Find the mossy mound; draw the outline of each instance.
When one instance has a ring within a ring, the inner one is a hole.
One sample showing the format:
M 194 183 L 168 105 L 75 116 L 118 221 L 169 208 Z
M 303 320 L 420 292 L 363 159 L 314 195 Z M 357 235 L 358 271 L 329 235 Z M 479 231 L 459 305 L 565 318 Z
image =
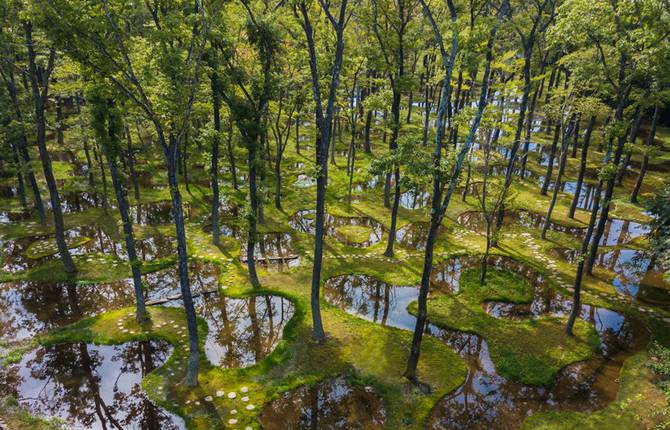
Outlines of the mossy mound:
M 372 230 L 370 227 L 361 225 L 346 225 L 336 228 L 336 236 L 343 241 L 351 243 L 361 244 L 369 240 Z

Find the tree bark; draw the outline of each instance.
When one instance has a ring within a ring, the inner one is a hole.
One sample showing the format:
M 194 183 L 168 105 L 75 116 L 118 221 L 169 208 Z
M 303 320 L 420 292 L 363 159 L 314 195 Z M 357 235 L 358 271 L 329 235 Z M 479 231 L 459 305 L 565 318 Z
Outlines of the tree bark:
M 657 103 L 655 107 L 650 128 L 649 133 L 645 142 L 645 152 L 643 156 L 643 159 L 638 177 L 630 199 L 632 203 L 638 203 L 638 196 L 646 173 L 648 168 L 649 157 L 648 150 L 652 148 L 660 115 L 660 107 Z
M 593 114 L 590 119 L 583 139 L 580 163 L 580 168 L 574 195 L 571 204 L 569 211 L 569 218 L 573 218 L 579 201 L 585 175 L 586 169 L 591 135 L 596 122 L 596 118 Z

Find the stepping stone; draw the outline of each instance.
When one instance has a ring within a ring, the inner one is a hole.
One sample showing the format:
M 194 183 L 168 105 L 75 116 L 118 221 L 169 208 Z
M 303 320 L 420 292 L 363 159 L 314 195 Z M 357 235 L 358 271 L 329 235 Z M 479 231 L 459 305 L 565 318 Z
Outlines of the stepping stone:
M 203 399 L 207 402 L 211 402 L 213 401 L 213 397 L 212 396 L 208 396 Z
M 237 394 L 234 392 L 229 392 L 228 394 L 228 398 L 231 399 L 232 399 L 236 398 Z
M 247 402 L 249 401 L 249 397 L 245 396 L 246 397 L 242 397 L 241 400 L 243 402 Z
M 251 404 L 247 405 L 246 408 L 247 410 L 251 410 L 255 409 L 255 406 Z
M 237 410 L 236 409 L 232 409 L 230 412 L 230 414 L 234 414 L 233 415 L 237 414 Z
M 240 392 L 243 393 L 247 393 L 248 391 L 248 387 L 244 386 L 240 388 Z
M 228 420 L 228 424 L 233 425 L 237 424 L 239 420 L 232 418 Z
M 216 392 L 216 396 L 219 397 L 223 397 L 225 393 L 223 392 L 225 391 L 220 390 Z

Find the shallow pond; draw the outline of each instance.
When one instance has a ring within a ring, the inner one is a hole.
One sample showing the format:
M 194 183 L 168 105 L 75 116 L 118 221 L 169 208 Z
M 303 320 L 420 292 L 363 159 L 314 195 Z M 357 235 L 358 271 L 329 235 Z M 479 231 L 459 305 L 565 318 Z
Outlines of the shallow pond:
M 90 316 L 112 309 L 133 305 L 134 299 L 132 285 L 125 281 L 109 284 L 83 285 L 65 284 L 43 284 L 26 281 L 0 284 L 0 339 L 10 341 L 27 339 L 45 331 L 67 325 L 85 317 Z
M 290 300 L 280 296 L 264 295 L 241 298 L 229 298 L 217 293 L 219 273 L 218 267 L 208 264 L 191 264 L 189 268 L 190 283 L 197 315 L 205 319 L 208 325 L 208 332 L 205 344 L 205 353 L 210 362 L 216 365 L 229 368 L 246 367 L 256 363 L 271 353 L 282 338 L 284 328 L 295 312 L 295 308 Z M 152 275 L 148 282 L 151 287 L 151 303 L 174 307 L 182 305 L 176 269 L 170 269 Z
M 640 250 L 618 248 L 598 253 L 594 264 L 615 273 L 612 283 L 617 292 L 648 304 L 664 307 L 670 310 L 670 287 L 663 277 L 663 272 L 660 268 L 652 259 L 648 252 Z M 575 262 L 579 252 L 573 249 L 561 248 L 554 248 L 551 253 L 571 263 Z
M 593 324 L 601 337 L 601 354 L 594 359 L 568 366 L 561 371 L 553 388 L 544 388 L 525 385 L 509 381 L 497 373 L 490 356 L 487 342 L 478 335 L 442 329 L 428 323 L 426 333 L 438 337 L 449 345 L 465 359 L 468 369 L 466 383 L 440 401 L 432 411 L 429 429 L 503 429 L 518 428 L 526 416 L 544 410 L 571 410 L 590 411 L 603 407 L 615 398 L 618 388 L 618 374 L 623 362 L 632 352 L 643 348 L 647 338 L 646 329 L 637 321 L 610 310 L 583 305 L 580 317 Z M 406 311 L 408 304 L 418 298 L 418 288 L 409 286 L 394 286 L 364 275 L 342 275 L 327 280 L 324 286 L 324 297 L 331 303 L 357 316 L 386 325 L 413 330 L 416 319 Z M 482 305 L 486 311 L 499 318 L 527 318 L 548 315 L 564 315 L 570 311 L 570 298 L 561 296 L 545 286 L 542 276 L 527 266 L 506 258 L 491 258 L 491 265 L 513 271 L 525 277 L 534 288 L 535 295 L 531 304 L 522 306 L 491 302 Z M 432 294 L 457 293 L 461 270 L 479 264 L 479 258 L 466 257 L 453 259 L 434 267 Z
M 432 196 L 429 192 L 418 190 L 409 190 L 401 194 L 399 203 L 401 207 L 408 209 L 417 209 L 429 206 L 431 201 Z
M 382 240 L 383 228 L 382 224 L 375 220 L 366 216 L 346 217 L 336 216 L 326 213 L 324 229 L 325 234 L 333 237 L 340 242 L 346 245 L 354 247 L 368 247 Z M 300 210 L 293 215 L 289 221 L 289 225 L 296 230 L 304 233 L 315 234 L 315 210 Z M 359 241 L 351 239 L 345 232 L 345 229 L 360 227 L 368 230 L 366 237 Z
M 154 405 L 141 390 L 141 381 L 150 372 L 164 363 L 173 349 L 165 342 L 145 341 L 112 346 L 104 346 L 79 343 L 57 344 L 38 348 L 24 355 L 20 362 L 0 369 L 0 391 L 3 396 L 10 395 L 14 397 L 33 414 L 40 416 L 56 417 L 64 421 L 70 429 L 132 429 L 143 430 L 186 429 L 185 423 L 182 419 Z
M 311 386 L 303 386 L 283 394 L 278 398 L 265 406 L 260 416 L 261 425 L 264 430 L 292 430 L 296 429 L 345 430 L 382 430 L 386 414 L 382 403 L 375 395 L 371 387 L 357 387 L 347 383 L 341 376 L 323 381 Z

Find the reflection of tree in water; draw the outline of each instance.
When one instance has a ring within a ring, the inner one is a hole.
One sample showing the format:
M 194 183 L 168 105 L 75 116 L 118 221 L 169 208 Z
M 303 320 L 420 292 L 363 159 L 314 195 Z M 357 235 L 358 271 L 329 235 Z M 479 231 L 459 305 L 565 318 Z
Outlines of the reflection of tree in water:
M 125 282 L 95 285 L 53 284 L 41 284 L 30 282 L 18 282 L 9 284 L 3 284 L 0 290 L 0 338 L 22 339 L 33 335 L 39 332 L 69 324 L 85 316 L 93 315 L 102 311 L 127 305 L 133 302 L 132 291 Z
M 282 297 L 272 296 L 258 296 L 241 299 L 233 299 L 220 295 L 211 295 L 202 299 L 198 304 L 199 312 L 207 321 L 209 326 L 209 331 L 205 349 L 208 357 L 212 363 L 225 367 L 240 367 L 252 364 L 260 360 L 272 352 L 277 343 L 281 338 L 284 327 L 293 314 L 293 306 L 290 301 Z
M 385 412 L 380 400 L 370 391 L 349 385 L 342 377 L 327 380 L 310 387 L 304 386 L 288 392 L 265 407 L 260 417 L 262 425 L 265 430 L 313 429 L 326 430 L 344 429 L 351 430 L 376 430 L 382 428 L 385 420 Z
M 14 395 L 35 414 L 46 416 L 56 416 L 66 421 L 71 427 L 85 429 L 140 429 L 153 430 L 182 428 L 181 423 L 173 420 L 171 416 L 154 406 L 142 392 L 140 384 L 143 377 L 166 360 L 171 350 L 167 343 L 147 342 L 134 342 L 119 346 L 96 346 L 83 343 L 71 344 L 59 344 L 40 348 L 26 356 L 20 364 L 11 366 L 2 375 L 2 387 L 13 387 L 13 393 L 2 393 Z
M 325 297 L 332 304 L 343 309 L 347 309 L 351 312 L 360 315 L 369 316 L 373 322 L 378 322 L 383 325 L 386 325 L 389 311 L 395 303 L 394 287 L 373 277 L 362 275 L 344 275 L 329 279 L 326 283 L 324 290 Z

